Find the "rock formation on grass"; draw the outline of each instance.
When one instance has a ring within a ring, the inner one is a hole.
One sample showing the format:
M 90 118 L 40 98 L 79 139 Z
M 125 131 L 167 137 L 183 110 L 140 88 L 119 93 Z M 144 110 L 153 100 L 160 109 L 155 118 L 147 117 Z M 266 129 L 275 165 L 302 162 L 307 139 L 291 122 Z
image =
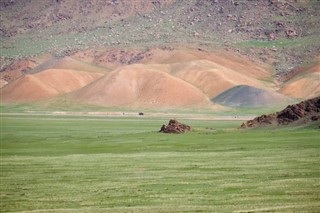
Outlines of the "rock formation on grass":
M 320 114 L 320 97 L 316 97 L 316 98 L 311 99 L 297 103 L 299 104 L 290 105 L 283 110 L 279 112 L 274 113 L 267 115 L 263 115 L 255 118 L 246 122 L 241 125 L 241 128 L 249 128 L 262 126 L 269 125 L 287 125 L 293 122 L 295 122 L 301 120 L 305 120 L 310 122 L 319 120 Z
M 168 133 L 184 133 L 192 130 L 191 126 L 183 124 L 177 121 L 178 120 L 171 119 L 167 125 L 166 124 L 162 125 L 162 126 L 159 132 Z

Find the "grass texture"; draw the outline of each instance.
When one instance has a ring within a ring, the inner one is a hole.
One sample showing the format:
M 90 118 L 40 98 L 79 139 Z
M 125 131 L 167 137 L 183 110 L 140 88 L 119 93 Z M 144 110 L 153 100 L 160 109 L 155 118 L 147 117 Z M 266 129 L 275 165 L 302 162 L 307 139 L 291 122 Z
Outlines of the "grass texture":
M 168 122 L 162 118 L 77 116 L 20 116 L 2 114 L 1 119 L 1 159 L 0 206 L 1 212 L 214 212 L 316 212 L 320 209 L 319 129 L 294 127 L 290 128 L 255 130 L 238 130 L 241 121 L 209 121 L 181 120 L 181 122 L 194 126 L 192 132 L 180 135 L 168 135 L 157 132 L 162 124 Z

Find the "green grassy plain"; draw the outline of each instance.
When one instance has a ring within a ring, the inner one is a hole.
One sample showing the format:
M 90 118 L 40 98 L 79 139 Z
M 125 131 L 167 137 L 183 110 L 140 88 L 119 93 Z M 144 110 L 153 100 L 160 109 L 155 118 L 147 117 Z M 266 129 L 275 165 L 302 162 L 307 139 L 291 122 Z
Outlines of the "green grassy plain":
M 237 130 L 242 121 L 209 121 L 181 120 L 181 122 L 194 126 L 194 132 L 178 135 L 170 135 L 158 133 L 160 126 L 168 121 L 162 118 L 128 117 L 27 115 L 13 115 L 1 114 L 1 159 L 0 206 L 1 212 L 215 212 L 318 212 L 320 208 L 320 145 L 318 124 L 307 128 L 298 127 L 274 129 Z

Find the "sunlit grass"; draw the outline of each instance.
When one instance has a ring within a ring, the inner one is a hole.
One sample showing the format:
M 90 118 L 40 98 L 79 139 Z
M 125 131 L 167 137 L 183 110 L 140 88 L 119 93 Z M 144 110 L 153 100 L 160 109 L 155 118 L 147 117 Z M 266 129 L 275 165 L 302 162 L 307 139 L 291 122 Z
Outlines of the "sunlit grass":
M 158 133 L 160 126 L 168 120 L 161 118 L 115 118 L 84 116 L 37 116 L 33 115 L 19 116 L 1 115 L 1 212 L 13 212 L 38 210 L 42 212 L 240 212 L 263 211 L 286 212 L 313 212 L 320 208 L 319 194 L 320 190 L 319 179 L 319 130 L 313 128 L 291 128 L 245 131 L 236 129 L 242 122 L 181 120 L 183 122 L 192 125 L 195 131 L 181 135 L 170 135 Z

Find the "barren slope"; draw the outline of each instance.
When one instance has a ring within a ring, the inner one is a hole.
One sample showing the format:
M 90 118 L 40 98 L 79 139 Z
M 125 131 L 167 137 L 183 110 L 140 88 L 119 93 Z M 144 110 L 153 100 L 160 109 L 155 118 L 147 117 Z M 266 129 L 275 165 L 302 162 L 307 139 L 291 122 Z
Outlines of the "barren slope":
M 201 107 L 207 107 L 211 105 L 209 100 L 200 90 L 189 84 L 164 72 L 153 69 L 145 65 L 137 64 L 123 67 L 116 70 L 88 86 L 78 91 L 74 95 L 75 99 L 88 103 L 106 106 L 122 106 L 145 107 L 157 108 L 160 107 L 190 107 L 194 106 Z
M 36 73 L 36 72 L 40 72 L 44 70 L 51 69 L 62 69 L 73 70 L 89 72 L 100 73 L 105 73 L 111 70 L 108 69 L 100 66 L 93 65 L 95 64 L 85 62 L 71 57 L 59 57 L 57 58 L 52 58 L 48 60 L 41 64 L 33 70 L 32 71 Z
M 101 77 L 103 75 L 99 73 L 91 73 L 78 71 L 58 69 L 50 69 L 36 74 L 23 76 L 23 77 L 12 82 L 1 89 L 1 102 L 7 102 L 11 103 L 22 102 L 29 102 L 34 101 L 41 100 L 73 91 L 85 86 L 95 80 Z
M 110 49 L 88 50 L 75 54 L 75 57 L 79 57 L 81 60 L 93 62 L 109 67 L 115 67 L 135 63 L 142 63 L 148 65 L 148 67 L 169 73 L 190 83 L 204 92 L 210 98 L 214 97 L 227 89 L 232 88 L 233 86 L 245 84 L 260 88 L 275 87 L 271 80 L 273 74 L 265 68 L 262 64 L 252 62 L 245 57 L 241 57 L 230 52 L 222 50 L 213 52 L 209 52 L 204 49 L 178 46 L 180 47 L 174 47 L 150 48 L 147 50 L 142 50 L 134 49 L 130 50 L 120 49 Z M 269 80 L 268 84 L 265 80 Z
M 0 88 L 1 88 L 8 83 L 15 80 L 16 79 L 20 78 L 23 75 L 37 66 L 37 63 L 33 60 L 23 59 L 12 63 L 3 70 L 0 73 L 0 82 L 1 80 Z
M 297 98 L 306 99 L 315 97 L 320 96 L 320 63 L 318 62 L 319 63 L 307 69 L 303 70 L 301 70 L 289 79 L 280 90 L 281 93 L 292 97 Z
M 231 69 L 248 76 L 259 79 L 266 79 L 271 78 L 271 73 L 267 69 L 265 64 L 262 64 L 257 61 L 252 61 L 245 57 L 237 55 L 232 52 L 221 49 L 214 51 L 209 51 L 199 48 L 195 48 L 191 46 L 176 46 L 174 47 L 158 47 L 148 48 L 147 50 L 141 49 L 115 49 L 113 48 L 109 49 L 105 48 L 89 49 L 75 53 L 74 57 L 86 62 L 99 64 L 106 67 L 115 68 L 120 66 L 138 63 L 141 64 L 158 64 L 169 65 L 183 63 L 188 63 L 192 61 L 205 60 L 209 61 L 227 68 Z
M 144 54 L 147 55 L 140 62 L 149 63 L 171 64 L 182 63 L 187 63 L 191 61 L 207 60 L 228 69 L 235 70 L 240 73 L 257 79 L 265 79 L 271 77 L 271 73 L 266 69 L 265 65 L 258 63 L 258 61 L 254 62 L 243 56 L 237 55 L 232 52 L 221 49 L 216 50 L 210 52 L 200 48 L 184 47 L 178 47 L 174 48 L 170 48 L 164 49 L 154 48 Z
M 260 88 L 265 88 L 268 86 L 256 78 L 250 77 L 253 74 L 248 71 L 245 75 L 237 70 L 233 70 L 215 63 L 205 60 L 199 61 L 194 61 L 186 63 L 178 64 L 173 65 L 172 71 L 173 75 L 174 75 L 192 84 L 200 89 L 210 98 L 212 98 L 226 90 L 238 85 L 248 85 Z

